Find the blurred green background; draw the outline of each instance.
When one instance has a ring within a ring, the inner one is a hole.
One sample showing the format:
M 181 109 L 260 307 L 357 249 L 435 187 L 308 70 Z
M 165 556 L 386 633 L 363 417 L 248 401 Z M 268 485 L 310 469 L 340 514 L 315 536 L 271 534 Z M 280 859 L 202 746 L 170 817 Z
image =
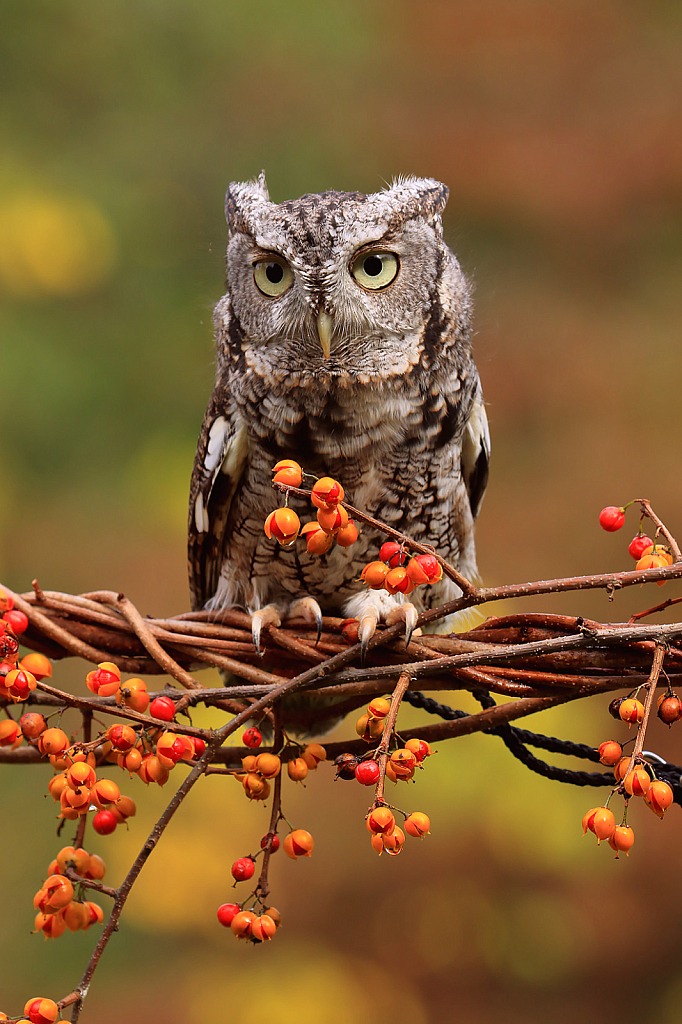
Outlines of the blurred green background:
M 457 0 L 248 3 L 230 0 L 111 0 L 107 3 L 5 0 L 0 44 L 0 224 L 1 424 L 0 579 L 22 591 L 36 575 L 45 589 L 121 589 L 149 614 L 186 610 L 185 545 L 186 498 L 195 442 L 212 381 L 211 307 L 223 290 L 223 198 L 227 183 L 266 171 L 273 200 L 330 188 L 375 191 L 399 172 L 435 176 L 451 187 L 445 233 L 476 288 L 476 349 L 493 436 L 492 478 L 478 527 L 481 576 L 491 584 L 628 567 L 627 537 L 605 535 L 595 523 L 599 508 L 645 494 L 672 528 L 680 531 L 680 270 L 682 266 L 682 9 L 672 0 Z M 285 799 L 289 819 L 316 834 L 315 857 L 297 864 L 275 857 L 272 898 L 286 925 L 268 948 L 244 948 L 214 922 L 215 907 L 231 897 L 229 864 L 255 848 L 268 820 L 263 806 L 248 805 L 230 780 L 207 779 L 184 805 L 142 876 L 93 984 L 82 1020 L 199 1024 L 232 1019 L 258 1024 L 368 1022 L 402 1013 L 415 1024 L 453 1019 L 471 1024 L 600 1021 L 624 1007 L 644 1024 L 679 1021 L 680 813 L 675 807 L 663 826 L 642 806 L 631 815 L 638 840 L 628 861 L 580 837 L 580 816 L 599 796 L 530 776 L 494 738 L 478 736 L 443 746 L 406 800 L 431 814 L 434 835 L 392 860 L 371 853 L 362 819 L 368 798 L 353 785 L 332 784 L 328 765 Z M 31 994 L 63 996 L 76 982 L 95 939 L 94 932 L 47 943 L 32 934 L 31 898 L 57 848 L 46 768 L 2 769 L 4 879 L 0 1007 L 16 1014 Z M 116 884 L 169 795 L 133 781 L 125 787 L 141 807 L 129 831 L 85 843 L 109 861 L 109 882 Z M 672 583 L 664 590 L 557 597 L 516 606 L 619 620 L 680 590 Z M 595 744 L 615 732 L 602 700 L 542 715 L 537 728 Z M 656 721 L 649 744 L 680 763 L 682 743 Z M 57 686 L 82 686 L 83 666 L 64 662 L 56 672 Z M 424 720 L 406 709 L 405 723 Z

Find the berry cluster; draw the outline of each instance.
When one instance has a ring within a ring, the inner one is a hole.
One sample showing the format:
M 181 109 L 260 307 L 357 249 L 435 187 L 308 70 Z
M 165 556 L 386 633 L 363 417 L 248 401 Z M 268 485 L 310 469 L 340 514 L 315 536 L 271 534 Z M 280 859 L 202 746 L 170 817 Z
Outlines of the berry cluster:
M 35 931 L 43 933 L 46 938 L 57 938 L 68 928 L 72 933 L 79 930 L 85 931 L 93 924 L 103 922 L 103 910 L 98 904 L 83 899 L 81 894 L 77 893 L 73 883 L 64 873 L 68 869 L 83 879 L 101 881 L 104 877 L 106 869 L 104 861 L 96 854 L 88 854 L 85 849 L 68 846 L 61 849 L 48 868 L 48 877 L 34 897 L 33 904 L 38 912 L 35 919 Z
M 673 563 L 673 557 L 667 546 L 655 543 L 652 539 L 642 532 L 642 524 L 640 520 L 639 531 L 629 543 L 628 552 L 636 562 L 636 570 L 643 570 L 662 567 Z M 614 532 L 620 530 L 624 524 L 626 510 L 632 502 L 622 507 L 610 506 L 605 507 L 599 514 L 599 521 L 602 528 L 608 532 Z M 665 581 L 658 581 L 657 585 L 662 586 Z
M 442 568 L 437 558 L 430 554 L 409 555 L 398 542 L 388 541 L 383 544 L 379 553 L 379 560 L 374 561 L 365 566 L 359 578 L 371 588 L 376 590 L 385 589 L 390 594 L 410 594 L 418 585 L 435 583 L 442 579 Z
M 411 836 L 421 838 L 430 832 L 430 819 L 422 812 L 407 813 L 385 803 L 383 799 L 383 782 L 385 777 L 396 783 L 400 781 L 408 782 L 413 779 L 417 768 L 422 768 L 424 759 L 432 754 L 431 746 L 424 740 L 410 739 L 402 746 L 389 753 L 390 747 L 384 744 L 385 720 L 390 713 L 391 702 L 383 697 L 377 697 L 370 702 L 365 713 L 356 721 L 356 731 L 362 740 L 368 743 L 381 740 L 376 748 L 360 758 L 350 753 L 342 753 L 336 759 L 337 779 L 354 780 L 365 786 L 377 786 L 375 805 L 366 818 L 367 827 L 372 835 L 371 842 L 373 848 L 380 854 L 384 852 L 394 856 L 400 853 L 405 841 L 405 831 L 396 825 L 393 811 L 397 810 L 403 815 L 405 830 Z M 393 738 L 393 729 L 386 738 L 387 745 Z
M 0 620 L 8 626 L 16 637 L 20 636 L 28 628 L 29 622 L 25 613 L 14 606 L 14 598 L 9 594 L 0 589 Z
M 264 530 L 269 539 L 275 538 L 282 547 L 292 546 L 299 535 L 305 537 L 308 552 L 321 555 L 329 552 L 335 540 L 341 547 L 348 547 L 357 541 L 359 531 L 341 503 L 344 497 L 344 490 L 340 483 L 329 476 L 316 479 L 312 489 L 311 500 L 317 509 L 317 519 L 302 526 L 299 517 L 287 504 L 271 512 L 265 521 Z M 285 484 L 292 487 L 300 487 L 304 476 L 301 466 L 293 460 L 286 459 L 277 463 L 273 470 L 273 482 Z
M 624 851 L 627 855 L 634 842 L 634 831 L 627 823 L 628 801 L 633 797 L 641 797 L 652 812 L 661 819 L 673 802 L 674 795 L 670 784 L 656 777 L 655 766 L 641 754 L 632 757 L 624 756 L 623 746 L 615 740 L 605 740 L 598 748 L 600 763 L 612 768 L 616 784 L 605 806 L 591 808 L 583 818 L 583 835 L 589 830 L 597 836 L 598 842 L 605 838 L 617 854 Z M 631 726 L 635 724 L 641 729 L 645 716 L 645 705 L 637 698 L 635 690 L 630 696 L 614 698 L 608 708 L 612 717 Z M 659 719 L 670 726 L 682 717 L 682 701 L 669 685 L 667 691 L 659 696 L 657 712 Z M 625 803 L 622 823 L 617 826 L 615 816 L 608 807 L 611 797 L 618 793 L 624 797 Z
M 243 786 L 247 799 L 265 801 L 270 796 L 270 782 L 280 774 L 282 765 L 281 758 L 272 752 L 264 752 L 257 755 L 250 754 L 242 758 L 242 772 L 235 773 L 235 777 Z M 321 761 L 326 760 L 326 749 L 318 743 L 310 743 L 300 749 L 300 755 L 287 761 L 287 774 L 292 781 L 303 781 L 310 770 L 315 770 Z M 262 739 L 260 731 L 253 727 L 244 731 L 242 738 L 245 745 L 253 749 L 261 745 Z

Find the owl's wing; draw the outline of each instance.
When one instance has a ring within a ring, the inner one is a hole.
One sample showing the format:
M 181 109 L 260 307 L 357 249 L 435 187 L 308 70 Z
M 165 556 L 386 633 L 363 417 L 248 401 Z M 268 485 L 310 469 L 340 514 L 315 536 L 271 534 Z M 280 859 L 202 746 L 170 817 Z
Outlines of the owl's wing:
M 245 472 L 248 454 L 248 436 L 245 426 L 238 417 L 229 414 L 218 402 L 215 393 L 208 407 L 201 431 L 191 480 L 188 535 L 188 565 L 192 609 L 201 609 L 214 594 L 219 583 L 223 559 L 224 541 L 232 504 Z
M 490 437 L 486 412 L 479 383 L 476 388 L 469 416 L 466 423 L 462 440 L 461 460 L 462 474 L 467 490 L 473 517 L 477 516 L 482 502 L 488 480 L 490 451 Z

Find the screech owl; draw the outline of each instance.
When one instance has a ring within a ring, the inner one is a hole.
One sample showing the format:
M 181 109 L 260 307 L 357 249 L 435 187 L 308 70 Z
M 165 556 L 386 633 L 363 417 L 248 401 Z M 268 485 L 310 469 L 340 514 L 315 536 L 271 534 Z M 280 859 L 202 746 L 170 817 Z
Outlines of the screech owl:
M 352 548 L 333 547 L 327 556 L 309 555 L 301 544 L 285 549 L 265 537 L 263 522 L 282 497 L 271 488 L 272 466 L 282 458 L 296 458 L 307 472 L 339 478 L 350 502 L 421 542 L 431 544 L 467 576 L 475 577 L 474 521 L 488 480 L 489 437 L 479 378 L 471 353 L 471 302 L 467 283 L 457 260 L 443 240 L 441 216 L 449 190 L 436 180 L 407 177 L 374 195 L 329 191 L 278 204 L 270 202 L 263 172 L 256 181 L 230 184 L 227 194 L 227 292 L 215 307 L 218 373 L 201 431 L 191 485 L 189 525 L 189 569 L 193 609 L 243 606 L 251 612 L 256 644 L 263 624 L 299 614 L 320 625 L 322 612 L 360 618 L 360 637 L 366 645 L 379 617 L 391 621 L 403 615 L 409 634 L 419 609 L 457 597 L 460 590 L 449 580 L 415 591 L 410 604 L 383 591 L 368 590 L 356 580 L 364 564 L 377 556 L 379 541 L 366 529 Z M 290 503 L 302 516 L 311 511 L 306 502 L 294 498 Z

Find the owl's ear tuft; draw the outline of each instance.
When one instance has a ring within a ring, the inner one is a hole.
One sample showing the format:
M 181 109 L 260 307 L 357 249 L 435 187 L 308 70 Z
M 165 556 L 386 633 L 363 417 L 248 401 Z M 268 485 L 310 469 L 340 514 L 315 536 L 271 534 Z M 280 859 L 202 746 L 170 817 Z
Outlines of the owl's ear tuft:
M 390 197 L 402 211 L 403 218 L 411 218 L 420 217 L 428 222 L 432 222 L 441 215 L 446 205 L 449 195 L 448 187 L 434 179 L 409 176 L 399 176 L 386 190 L 384 194 Z
M 268 189 L 266 184 L 265 171 L 262 169 L 257 179 L 245 182 L 233 182 L 229 185 L 225 199 L 225 214 L 230 234 L 237 232 L 252 234 L 251 218 L 255 208 L 261 204 L 270 202 Z

